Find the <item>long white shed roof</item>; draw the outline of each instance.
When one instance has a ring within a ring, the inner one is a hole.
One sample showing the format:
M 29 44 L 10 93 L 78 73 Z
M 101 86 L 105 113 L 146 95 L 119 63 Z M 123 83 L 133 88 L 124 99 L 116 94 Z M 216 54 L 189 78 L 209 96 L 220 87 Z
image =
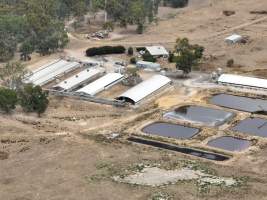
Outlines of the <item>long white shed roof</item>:
M 153 56 L 168 56 L 169 54 L 167 50 L 166 51 L 165 47 L 161 46 L 150 46 L 146 47 L 147 51 Z
M 113 86 L 114 84 L 118 83 L 123 80 L 124 77 L 125 76 L 119 73 L 109 73 L 104 76 L 98 79 L 92 83 L 82 88 L 75 92 L 80 93 L 84 93 L 92 96 L 104 90 L 109 87 Z
M 171 82 L 171 80 L 165 76 L 159 75 L 154 75 L 154 76 L 147 80 L 142 82 L 136 86 L 130 89 L 118 97 L 117 99 L 123 100 L 128 99 L 132 101 L 136 104 L 137 103 L 146 97 L 150 95 L 168 84 L 172 83 Z
M 218 81 L 219 83 L 230 84 L 242 86 L 245 86 L 259 88 L 267 89 L 267 79 L 263 79 L 251 77 L 242 76 L 238 75 L 227 74 L 223 74 L 219 77 Z
M 89 80 L 98 76 L 105 71 L 103 68 L 95 68 L 89 69 L 89 68 L 85 70 L 84 70 L 77 74 L 65 80 L 54 86 L 52 87 L 55 88 L 59 88 L 66 91 L 66 90 L 70 90 Z
M 53 80 L 58 76 L 64 73 L 66 73 L 75 69 L 76 68 L 77 68 L 81 65 L 77 62 L 71 62 L 64 60 L 56 60 L 54 61 L 41 67 L 33 72 L 33 74 L 29 76 L 27 82 L 33 83 L 35 85 L 39 85 L 41 86 Z

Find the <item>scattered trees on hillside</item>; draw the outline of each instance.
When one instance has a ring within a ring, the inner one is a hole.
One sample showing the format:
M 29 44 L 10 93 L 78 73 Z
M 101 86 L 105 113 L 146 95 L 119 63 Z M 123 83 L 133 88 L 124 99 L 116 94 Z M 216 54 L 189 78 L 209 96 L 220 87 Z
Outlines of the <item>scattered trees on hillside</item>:
M 44 113 L 47 108 L 49 102 L 48 99 L 48 93 L 42 90 L 41 86 L 34 86 L 31 84 L 23 84 L 22 80 L 27 72 L 24 66 L 19 63 L 8 63 L 0 69 L 0 77 L 1 83 L 4 87 L 0 88 L 0 110 L 6 113 L 8 113 L 15 108 L 18 103 L 20 104 L 24 111 L 29 112 L 36 112 L 40 117 L 40 114 Z
M 106 10 L 108 22 L 103 25 L 108 29 L 113 29 L 115 23 L 119 24 L 123 27 L 127 27 L 127 25 L 137 25 L 137 32 L 141 34 L 143 32 L 147 22 L 150 23 L 155 20 L 155 16 L 157 15 L 159 5 L 163 2 L 174 7 L 184 7 L 188 2 L 188 0 L 25 0 L 21 1 L 14 0 L 10 1 L 5 1 L 1 4 L 0 15 L 0 61 L 7 61 L 13 57 L 19 43 L 21 56 L 21 60 L 30 60 L 30 54 L 35 51 L 43 55 L 49 54 L 62 49 L 66 46 L 69 40 L 64 24 L 65 20 L 74 17 L 82 18 L 88 11 L 95 12 L 99 10 Z
M 145 25 L 145 21 L 152 22 L 154 18 L 158 11 L 158 7 L 160 2 L 160 0 L 130 0 L 132 1 L 126 0 L 107 0 L 105 5 L 105 0 L 91 0 L 92 10 L 96 11 L 100 9 L 105 9 L 107 13 L 108 19 L 115 22 L 119 22 L 119 24 L 123 27 L 127 27 L 128 24 L 134 25 L 133 24 L 137 25 L 137 32 L 141 34 L 144 30 Z
M 25 67 L 25 66 L 18 62 L 13 62 L 15 63 L 8 63 L 2 67 L 0 69 L 0 80 L 2 85 L 8 88 L 14 89 L 18 90 L 23 84 L 22 82 L 23 78 L 28 72 Z
M 10 59 L 14 56 L 17 47 L 17 43 L 16 40 L 13 36 L 8 34 L 8 33 L 1 31 L 0 32 L 0 62 L 4 62 Z
M 42 55 L 48 54 L 65 47 L 68 41 L 68 37 L 65 29 L 64 22 L 62 18 L 58 13 L 59 6 L 59 2 L 64 0 L 25 0 L 21 2 L 18 1 L 10 2 L 10 13 L 4 14 L 0 16 L 0 46 L 4 48 L 0 48 L 0 61 L 6 61 L 12 58 L 17 48 L 17 44 L 20 44 L 21 59 L 26 60 L 30 59 L 30 55 L 33 51 L 37 51 Z

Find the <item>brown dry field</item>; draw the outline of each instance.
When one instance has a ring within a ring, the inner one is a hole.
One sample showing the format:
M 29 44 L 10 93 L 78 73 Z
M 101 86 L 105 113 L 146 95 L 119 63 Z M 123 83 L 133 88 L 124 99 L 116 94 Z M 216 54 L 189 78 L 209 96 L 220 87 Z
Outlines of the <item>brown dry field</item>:
M 130 134 L 140 134 L 140 128 L 150 122 L 160 120 L 163 112 L 179 105 L 183 105 L 187 103 L 194 104 L 208 105 L 207 98 L 214 93 L 209 90 L 200 90 L 193 88 L 187 88 L 174 85 L 172 88 L 147 101 L 141 107 L 133 109 L 117 108 L 66 98 L 50 97 L 50 105 L 46 113 L 40 118 L 33 114 L 26 114 L 19 108 L 11 115 L 0 115 L 0 200 L 132 200 L 148 200 L 155 192 L 165 192 L 173 196 L 175 200 L 230 200 L 267 200 L 267 139 L 246 136 L 225 130 L 235 124 L 238 120 L 243 119 L 250 114 L 234 111 L 238 115 L 232 122 L 227 124 L 220 129 L 214 128 L 203 128 L 203 132 L 190 141 L 170 141 L 170 142 L 207 149 L 216 151 L 206 146 L 207 140 L 223 135 L 229 135 L 238 136 L 253 141 L 253 145 L 245 152 L 237 153 L 222 152 L 234 157 L 227 162 L 215 162 L 155 148 L 130 143 L 125 140 Z M 193 0 L 192 6 L 177 11 L 162 9 L 161 18 L 158 25 L 149 26 L 144 35 L 135 35 L 130 26 L 128 30 L 117 29 L 115 33 L 124 37 L 102 41 L 90 41 L 83 39 L 82 35 L 78 33 L 71 35 L 71 41 L 66 51 L 44 57 L 33 56 L 33 60 L 27 63 L 31 69 L 63 55 L 73 56 L 79 58 L 84 58 L 84 50 L 90 46 L 109 44 L 123 44 L 130 46 L 159 43 L 165 45 L 171 49 L 176 37 L 187 37 L 193 42 L 205 46 L 207 59 L 203 65 L 203 69 L 208 71 L 221 67 L 228 71 L 250 74 L 267 78 L 267 15 L 251 15 L 249 11 L 260 10 L 267 10 L 267 0 L 204 0 L 200 4 L 198 0 Z M 191 181 L 158 187 L 138 186 L 115 182 L 111 179 L 112 171 L 117 171 L 130 165 L 146 162 L 156 163 L 161 162 L 170 163 L 181 159 L 192 160 L 213 170 L 220 176 L 246 178 L 246 182 L 238 188 L 225 188 L 212 186 L 209 192 L 203 193 L 198 190 L 195 183 Z M 243 45 L 229 46 L 224 43 L 223 39 L 230 34 L 235 32 L 250 37 L 250 43 Z M 128 88 L 121 86 L 114 86 L 112 90 L 103 92 L 100 97 L 113 97 Z M 225 69 L 225 62 L 232 57 L 240 67 Z M 236 10 L 236 15 L 227 17 L 222 14 L 222 10 Z M 111 133 L 120 133 L 120 137 L 116 139 L 106 139 Z M 101 174 L 101 177 L 95 176 Z

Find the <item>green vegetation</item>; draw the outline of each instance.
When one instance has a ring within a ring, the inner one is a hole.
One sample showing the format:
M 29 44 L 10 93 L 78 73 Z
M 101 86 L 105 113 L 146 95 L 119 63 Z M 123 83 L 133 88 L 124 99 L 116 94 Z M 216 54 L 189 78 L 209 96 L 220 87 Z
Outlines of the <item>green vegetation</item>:
M 126 50 L 125 47 L 121 46 L 104 46 L 100 47 L 90 48 L 86 50 L 86 55 L 89 57 L 99 55 L 116 54 L 121 54 L 125 53 Z
M 234 59 L 230 59 L 228 60 L 227 61 L 226 66 L 229 67 L 229 68 L 234 66 Z
M 166 6 L 181 7 L 187 5 L 187 0 L 115 0 L 30 0 L 23 0 L 19 1 L 15 0 L 13 1 L 3 1 L 0 5 L 0 43 L 1 47 L 0 52 L 0 62 L 4 62 L 12 59 L 16 51 L 19 50 L 21 54 L 21 60 L 26 61 L 31 59 L 30 55 L 34 52 L 37 52 L 41 55 L 46 55 L 62 49 L 66 46 L 69 40 L 64 23 L 68 20 L 74 19 L 74 24 L 78 23 L 88 12 L 95 13 L 101 10 L 105 10 L 107 15 L 105 22 L 103 25 L 104 28 L 112 31 L 117 23 L 122 27 L 126 27 L 129 25 L 136 25 L 136 29 L 137 33 L 141 34 L 143 33 L 147 23 L 150 23 L 156 20 L 159 5 L 163 2 Z
M 121 0 L 107 0 L 105 5 L 105 0 L 92 0 L 91 5 L 92 5 L 91 10 L 95 12 L 102 9 L 105 9 L 107 13 L 107 19 L 111 21 L 117 22 L 123 27 L 127 27 L 127 25 L 137 25 L 137 32 L 141 34 L 144 30 L 144 26 L 146 22 L 152 22 L 158 11 L 158 7 L 160 3 L 160 0 L 133 0 L 129 1 Z
M 114 23 L 110 21 L 109 22 L 105 22 L 103 25 L 103 29 L 111 31 L 115 30 L 114 29 Z
M 20 102 L 20 103 L 22 107 L 25 112 L 34 112 L 38 113 L 39 117 L 42 113 L 44 113 L 48 106 L 49 102 L 48 97 L 48 93 L 42 90 L 43 89 L 39 86 L 33 86 L 32 84 L 28 84 L 24 86 L 24 88 L 19 92 Z
M 29 73 L 28 72 L 25 67 L 25 66 L 18 62 L 13 62 L 15 63 L 8 63 L 1 68 L 0 69 L 0 79 L 2 83 L 5 87 L 18 90 L 23 84 L 22 85 L 22 80 L 25 74 Z
M 163 0 L 163 4 L 166 6 L 169 5 L 174 8 L 180 8 L 184 7 L 188 5 L 189 0 Z
M 6 113 L 10 113 L 10 111 L 15 109 L 16 107 L 16 103 L 17 105 L 18 100 L 17 96 L 16 91 L 10 89 L 4 88 L 0 88 L 0 110 Z
M 135 57 L 131 57 L 130 60 L 131 65 L 132 64 L 136 64 L 137 60 Z
M 6 113 L 8 113 L 15 108 L 18 103 L 20 104 L 24 111 L 29 112 L 36 112 L 39 116 L 44 113 L 48 106 L 49 101 L 48 100 L 48 93 L 42 90 L 41 86 L 34 86 L 31 84 L 26 84 L 25 86 L 22 80 L 26 73 L 28 73 L 24 66 L 20 63 L 9 63 L 0 68 L 0 79 L 5 88 L 0 88 L 0 110 Z
M 133 47 L 129 47 L 127 53 L 130 57 L 131 56 L 134 54 L 134 50 Z
M 183 39 L 178 38 L 176 41 L 175 49 L 174 52 L 172 52 L 170 57 L 169 60 L 176 63 L 176 68 L 183 71 L 184 73 L 184 75 L 188 75 L 191 71 L 193 66 L 197 66 L 199 63 L 199 62 L 203 56 L 204 51 L 204 47 L 201 46 L 196 44 L 197 45 L 192 45 L 190 44 L 188 39 L 187 38 L 183 38 Z

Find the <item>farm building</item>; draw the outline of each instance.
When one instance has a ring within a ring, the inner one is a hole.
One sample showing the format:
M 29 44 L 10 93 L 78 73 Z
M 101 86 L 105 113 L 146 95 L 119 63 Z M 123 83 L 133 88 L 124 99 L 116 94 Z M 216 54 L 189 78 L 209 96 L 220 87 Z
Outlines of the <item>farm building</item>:
M 82 88 L 75 92 L 80 93 L 90 95 L 92 96 L 105 90 L 120 82 L 124 79 L 124 75 L 123 75 L 119 73 L 109 73 L 104 76 L 100 78 L 86 86 Z
M 104 74 L 105 70 L 102 68 L 95 68 L 89 69 L 89 68 L 85 70 L 84 70 L 77 74 L 65 80 L 54 86 L 52 88 L 60 91 L 71 91 L 89 82 L 94 80 Z
M 242 41 L 243 37 L 242 36 L 237 34 L 234 34 L 230 36 L 226 38 L 225 37 L 225 42 L 229 44 L 241 43 L 240 42 Z
M 171 82 L 172 81 L 168 78 L 164 76 L 160 75 L 154 75 L 154 76 L 147 80 L 141 83 L 127 91 L 118 97 L 117 99 L 120 100 L 128 102 L 132 104 L 136 104 L 145 98 L 164 87 L 170 84 Z
M 80 67 L 80 63 L 76 62 L 70 62 L 65 60 L 59 59 L 41 67 L 34 71 L 27 77 L 26 78 L 25 82 L 28 83 L 33 83 L 34 85 L 38 85 L 42 86 L 54 80 L 58 77 L 62 76 L 62 75 L 71 71 L 79 67 Z
M 160 46 L 148 46 L 150 47 L 146 47 L 147 52 L 154 57 L 169 57 L 169 53 L 168 52 L 165 48 L 166 47 Z
M 223 74 L 219 77 L 218 82 L 218 83 L 228 85 L 238 86 L 254 88 L 263 89 L 267 89 L 267 80 L 265 79 L 256 78 L 252 77 L 248 77 L 237 75 L 227 74 Z
M 149 62 L 145 61 L 138 61 L 136 64 L 137 67 L 140 68 L 147 69 L 153 71 L 160 71 L 161 67 L 160 69 L 160 64 L 158 63 Z

